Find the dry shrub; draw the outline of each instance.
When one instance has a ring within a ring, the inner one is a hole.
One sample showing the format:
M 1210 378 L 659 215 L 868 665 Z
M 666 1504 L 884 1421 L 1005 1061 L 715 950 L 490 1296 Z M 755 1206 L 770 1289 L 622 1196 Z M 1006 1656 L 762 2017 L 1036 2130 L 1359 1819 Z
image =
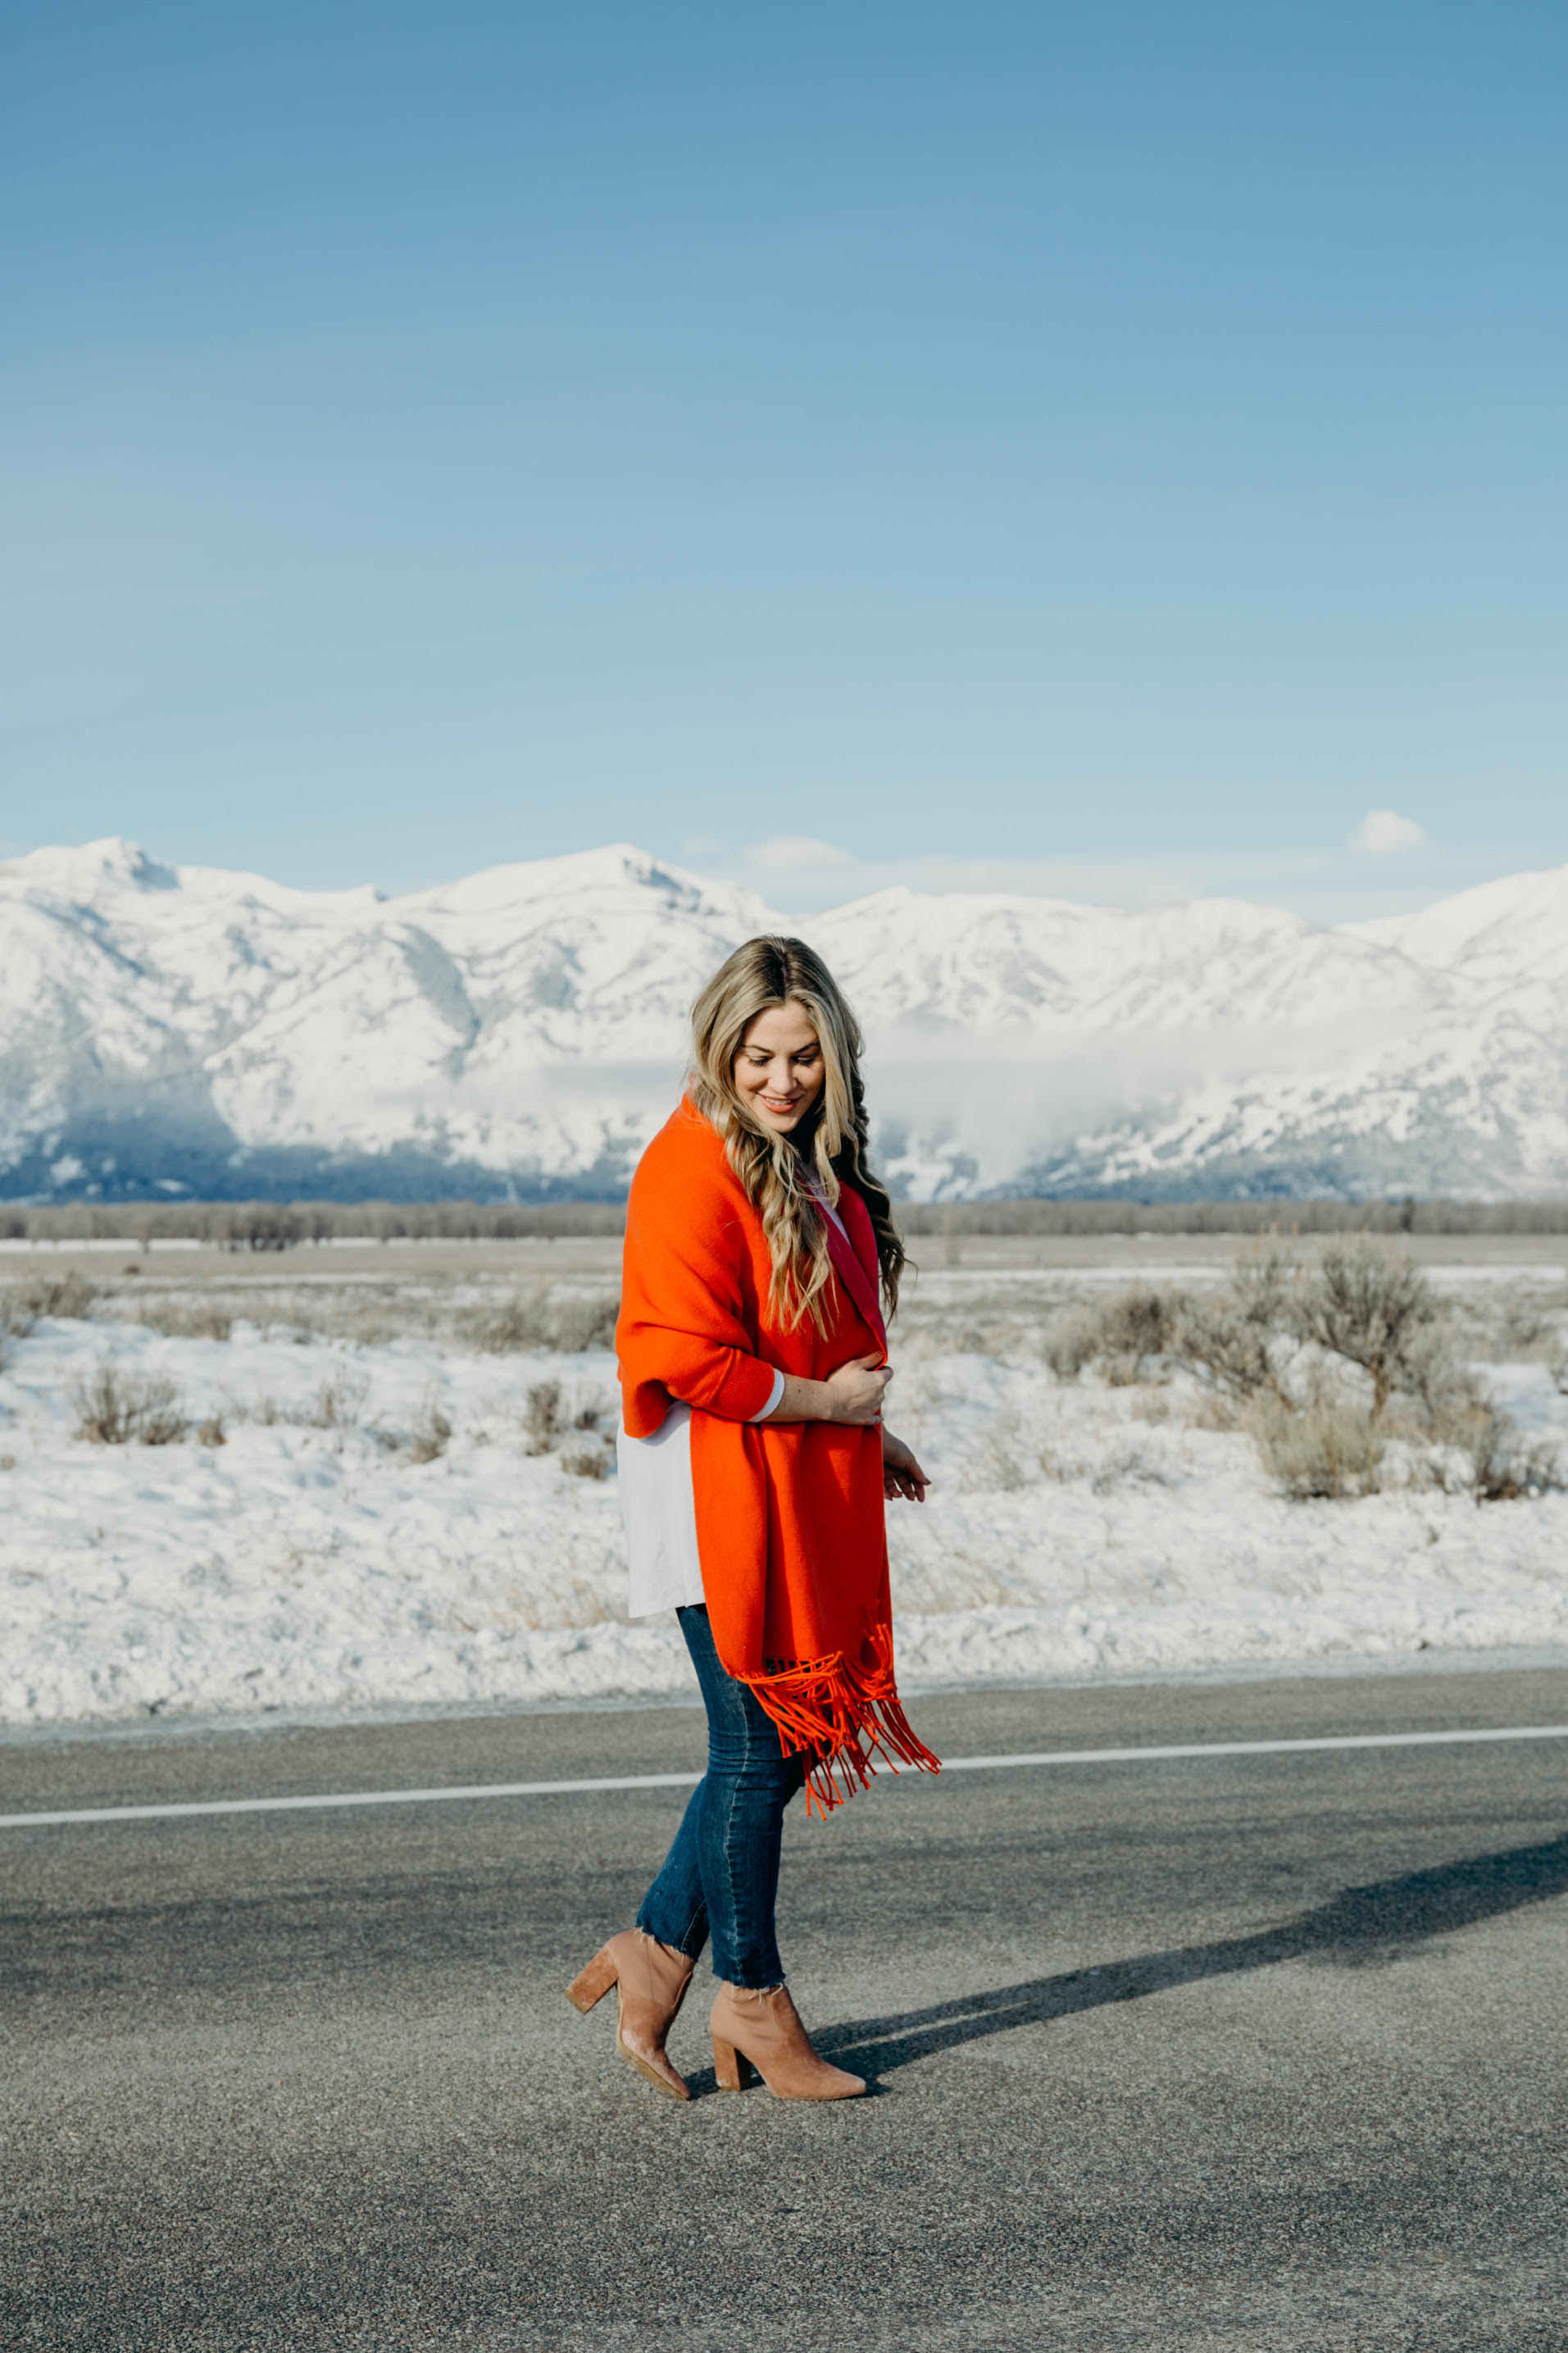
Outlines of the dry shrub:
M 1529 1439 L 1480 1378 L 1447 1346 L 1441 1332 L 1422 1335 L 1406 1353 L 1405 1374 L 1411 1385 L 1406 1394 L 1394 1398 L 1384 1426 L 1405 1437 L 1418 1451 L 1418 1475 L 1430 1483 L 1471 1493 L 1479 1503 L 1525 1500 L 1568 1487 L 1568 1470 L 1552 1441 Z M 1457 1478 L 1451 1467 L 1457 1455 L 1468 1465 Z
M 549 1451 L 552 1441 L 560 1433 L 562 1392 L 560 1381 L 552 1380 L 531 1387 L 527 1393 L 523 1419 L 526 1440 L 525 1452 L 537 1456 Z
M 224 1419 L 221 1413 L 216 1413 L 202 1421 L 197 1430 L 197 1441 L 205 1448 L 216 1448 L 224 1446 L 226 1442 Z
M 619 1295 L 602 1294 L 595 1296 L 564 1298 L 556 1303 L 554 1314 L 558 1335 L 555 1345 L 563 1350 L 574 1353 L 612 1348 L 620 1308 Z
M 429 1331 L 435 1319 L 430 1301 L 418 1295 L 395 1290 L 367 1294 L 362 1287 L 337 1289 L 322 1287 L 308 1291 L 249 1292 L 234 1307 L 234 1314 L 253 1320 L 268 1337 L 286 1336 L 301 1347 L 319 1340 L 342 1342 L 355 1346 L 380 1346 L 394 1343 L 412 1331 Z
M 169 1298 L 139 1301 L 132 1315 L 126 1320 L 174 1338 L 203 1338 L 226 1344 L 231 1338 L 234 1315 L 230 1308 L 214 1301 Z
M 350 1429 L 357 1426 L 369 1391 L 371 1378 L 363 1367 L 342 1364 L 321 1380 L 310 1407 L 293 1418 L 310 1427 L 325 1429 Z
M 136 1442 L 153 1447 L 181 1442 L 187 1434 L 189 1424 L 177 1386 L 164 1375 L 142 1376 L 119 1370 L 111 1361 L 104 1358 L 90 1376 L 74 1384 L 68 1394 L 79 1417 L 76 1436 L 95 1443 L 120 1445 Z
M 457 1336 L 468 1345 L 487 1353 L 542 1352 L 575 1353 L 611 1346 L 619 1309 L 619 1298 L 610 1293 L 554 1298 L 547 1287 L 542 1285 L 514 1293 L 497 1305 L 470 1309 L 457 1318 Z
M 1431 1328 L 1439 1321 L 1439 1304 L 1426 1276 L 1405 1257 L 1390 1254 L 1365 1237 L 1358 1237 L 1351 1245 L 1326 1250 L 1316 1275 L 1300 1289 L 1296 1303 L 1296 1324 L 1300 1337 L 1363 1369 L 1373 1384 L 1373 1415 L 1380 1418 L 1394 1389 L 1423 1396 L 1435 1377 L 1440 1377 L 1449 1353 Z
M 1229 1409 L 1242 1409 L 1259 1396 L 1272 1398 L 1283 1411 L 1291 1406 L 1284 1377 L 1300 1347 L 1297 1295 L 1301 1271 L 1279 1251 L 1270 1250 L 1238 1261 L 1217 1298 L 1187 1301 L 1173 1335 L 1172 1352 Z
M 143 1384 L 136 1415 L 138 1441 L 150 1447 L 183 1442 L 190 1427 L 179 1389 L 173 1380 L 163 1376 L 148 1376 Z
M 548 1294 L 542 1286 L 529 1292 L 517 1292 L 498 1305 L 468 1309 L 457 1318 L 457 1333 L 460 1341 L 485 1353 L 504 1353 L 545 1349 L 552 1345 L 546 1324 Z
M 1047 1335 L 1042 1352 L 1059 1378 L 1073 1378 L 1089 1363 L 1097 1364 L 1111 1386 L 1128 1386 L 1141 1378 L 1150 1363 L 1171 1356 L 1189 1303 L 1184 1293 L 1136 1286 L 1055 1326 Z
M 1568 1472 L 1557 1449 L 1545 1441 L 1526 1442 L 1506 1415 L 1494 1411 L 1470 1452 L 1474 1470 L 1473 1491 L 1479 1503 L 1531 1499 L 1568 1489 Z
M 413 1330 L 427 1329 L 431 1319 L 427 1304 L 417 1301 L 368 1302 L 352 1299 L 330 1303 L 328 1312 L 303 1324 L 294 1336 L 302 1344 L 313 1337 L 342 1339 L 356 1346 L 380 1347 L 394 1344 Z
M 1280 1372 L 1298 1351 L 1293 1294 L 1300 1271 L 1279 1251 L 1238 1261 L 1216 1298 L 1198 1298 L 1180 1290 L 1162 1292 L 1140 1285 L 1065 1322 L 1047 1335 L 1043 1353 L 1060 1378 L 1074 1378 L 1087 1365 L 1095 1364 L 1110 1386 L 1126 1386 L 1146 1379 L 1165 1366 L 1182 1366 L 1234 1408 L 1262 1391 L 1285 1398 Z
M 595 1448 L 580 1447 L 563 1451 L 559 1458 L 563 1470 L 572 1475 L 600 1481 L 607 1476 L 613 1458 L 602 1443 Z
M 534 1385 L 528 1390 L 523 1417 L 526 1453 L 542 1457 L 559 1445 L 559 1460 L 563 1470 L 572 1475 L 599 1480 L 607 1476 L 614 1464 L 614 1445 L 602 1432 L 603 1404 L 587 1403 L 572 1414 L 563 1403 L 562 1383 L 552 1380 Z M 571 1438 L 590 1439 L 597 1442 L 566 1445 L 560 1442 Z
M 1445 1487 L 1458 1483 L 1473 1493 L 1478 1503 L 1525 1500 L 1568 1487 L 1568 1472 L 1556 1448 L 1548 1441 L 1527 1440 L 1507 1412 L 1479 1385 L 1468 1380 L 1443 1398 L 1427 1433 L 1436 1448 L 1468 1458 L 1469 1476 L 1457 1482 L 1447 1478 L 1441 1452 L 1429 1463 L 1430 1475 Z
M 1309 1349 L 1363 1373 L 1372 1386 L 1372 1417 L 1380 1420 L 1394 1391 L 1427 1398 L 1452 1377 L 1457 1365 L 1450 1335 L 1442 1325 L 1443 1309 L 1426 1278 L 1408 1258 L 1389 1253 L 1365 1237 L 1327 1250 L 1318 1269 L 1309 1272 L 1279 1250 L 1262 1251 L 1237 1261 L 1216 1297 L 1188 1302 L 1167 1352 L 1237 1411 L 1268 1398 L 1279 1413 L 1327 1409 L 1317 1384 L 1301 1381 L 1300 1352 Z
M 443 1455 L 453 1434 L 452 1424 L 442 1409 L 439 1391 L 433 1384 L 426 1392 L 411 1435 L 410 1456 L 414 1463 L 428 1463 Z
M 1062 1484 L 1075 1483 L 1089 1475 L 1086 1464 L 1080 1457 L 1063 1455 L 1049 1444 L 1044 1444 L 1038 1449 L 1037 1461 L 1041 1473 L 1047 1480 Z M 997 1483 L 1005 1487 L 1016 1488 L 1026 1482 L 1015 1471 L 1015 1475 L 999 1480 Z
M 1292 1500 L 1339 1499 L 1363 1495 L 1375 1489 L 1385 1442 L 1368 1408 L 1321 1396 L 1304 1407 L 1294 1408 L 1274 1396 L 1258 1398 L 1247 1410 L 1247 1420 L 1267 1472 Z
M 1560 1336 L 1555 1318 L 1543 1312 L 1538 1301 L 1514 1298 L 1506 1301 L 1496 1336 L 1496 1345 L 1504 1360 L 1517 1361 L 1544 1355 L 1556 1346 Z
M 1097 1354 L 1103 1377 L 1113 1387 L 1131 1386 L 1144 1377 L 1146 1369 L 1172 1354 L 1186 1303 L 1184 1294 L 1135 1287 L 1107 1304 L 1102 1313 Z
M 1092 1362 L 1112 1384 L 1145 1379 L 1160 1365 L 1180 1365 L 1198 1380 L 1218 1421 L 1240 1419 L 1253 1435 L 1267 1473 L 1293 1499 L 1355 1497 L 1375 1488 L 1386 1444 L 1397 1435 L 1410 1446 L 1421 1478 L 1454 1484 L 1447 1464 L 1458 1454 L 1468 1466 L 1460 1484 L 1482 1501 L 1512 1500 L 1568 1483 L 1568 1473 L 1549 1444 L 1525 1442 L 1506 1411 L 1481 1388 L 1459 1354 L 1455 1317 L 1411 1260 L 1362 1235 L 1327 1249 L 1318 1268 L 1308 1271 L 1276 1249 L 1239 1260 L 1216 1294 L 1205 1298 L 1134 1289 L 1058 1328 L 1047 1339 L 1046 1355 L 1061 1377 L 1071 1377 Z M 1550 1335 L 1542 1319 L 1521 1311 L 1510 1327 L 1518 1343 L 1541 1348 Z M 1555 1377 L 1568 1388 L 1568 1366 Z
M 601 1423 L 605 1409 L 602 1401 L 584 1405 L 573 1416 L 573 1430 L 596 1441 L 590 1445 L 580 1444 L 562 1450 L 560 1460 L 563 1468 L 569 1474 L 600 1481 L 607 1477 L 616 1465 L 615 1440 L 605 1433 Z
M 1099 1314 L 1085 1310 L 1058 1321 L 1047 1328 L 1042 1345 L 1042 1356 L 1058 1380 L 1074 1380 L 1097 1355 L 1100 1325 Z
M 287 1405 L 269 1391 L 261 1392 L 247 1405 L 230 1403 L 231 1418 L 268 1428 L 281 1425 L 312 1429 L 343 1430 L 358 1427 L 371 1386 L 370 1376 L 362 1366 L 343 1363 L 324 1377 L 310 1398 L 303 1404 Z
M 40 1320 L 85 1320 L 100 1294 L 98 1286 L 71 1270 L 61 1275 L 36 1275 L 25 1282 L 6 1285 L 0 1293 L 0 1332 L 21 1339 L 28 1336 Z

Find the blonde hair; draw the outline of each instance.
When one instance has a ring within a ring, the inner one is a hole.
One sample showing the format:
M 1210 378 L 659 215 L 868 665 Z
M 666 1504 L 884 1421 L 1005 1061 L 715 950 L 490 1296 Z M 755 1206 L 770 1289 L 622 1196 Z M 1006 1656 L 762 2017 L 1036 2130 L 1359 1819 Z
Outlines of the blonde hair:
M 693 1062 L 689 1089 L 697 1106 L 723 1140 L 731 1166 L 760 1215 L 772 1258 L 771 1305 L 787 1324 L 809 1318 L 819 1332 L 826 1331 L 825 1298 L 832 1275 L 826 1221 L 812 1194 L 813 1181 L 827 1203 L 837 1208 L 843 1183 L 854 1183 L 870 1214 L 888 1315 L 895 1311 L 905 1252 L 892 1219 L 890 1198 L 866 1162 L 868 1124 L 859 1069 L 862 1039 L 856 1018 L 826 965 L 807 944 L 792 937 L 761 936 L 745 943 L 728 958 L 700 993 L 692 1009 Z M 748 1031 L 758 1016 L 794 1002 L 805 1011 L 814 1025 L 823 1058 L 825 1082 L 793 1134 L 781 1136 L 757 1122 L 734 1083 L 733 1067 Z

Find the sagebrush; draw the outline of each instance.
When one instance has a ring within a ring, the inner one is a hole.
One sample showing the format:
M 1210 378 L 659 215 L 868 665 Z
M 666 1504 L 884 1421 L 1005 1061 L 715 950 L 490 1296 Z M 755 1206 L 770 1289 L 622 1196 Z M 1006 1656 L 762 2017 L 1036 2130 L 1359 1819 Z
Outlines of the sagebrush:
M 1563 1483 L 1565 1474 L 1551 1446 L 1529 1445 L 1459 1353 L 1454 1312 L 1408 1257 L 1361 1235 L 1326 1249 L 1318 1266 L 1308 1269 L 1274 1246 L 1238 1260 L 1217 1293 L 1205 1296 L 1134 1287 L 1047 1335 L 1046 1355 L 1059 1377 L 1070 1379 L 1090 1364 L 1112 1385 L 1184 1371 L 1209 1393 L 1220 1416 L 1250 1430 L 1267 1471 L 1287 1494 L 1298 1499 L 1361 1495 L 1376 1484 L 1388 1444 L 1395 1435 L 1415 1450 L 1419 1473 L 1446 1485 L 1456 1453 L 1468 1464 L 1465 1483 L 1480 1501 L 1508 1500 Z M 1552 1336 L 1531 1329 L 1531 1339 L 1543 1349 Z
M 558 1295 L 543 1285 L 516 1292 L 500 1303 L 464 1310 L 456 1320 L 457 1336 L 468 1345 L 488 1353 L 538 1352 L 576 1353 L 612 1346 L 620 1302 L 611 1293 Z
M 78 1417 L 77 1436 L 94 1443 L 118 1445 L 135 1443 L 156 1447 L 182 1442 L 191 1426 L 177 1386 L 164 1375 L 143 1376 L 120 1368 L 110 1359 L 102 1359 L 90 1375 L 72 1386 L 69 1396 Z
M 100 1294 L 99 1287 L 72 1270 L 59 1275 L 37 1274 L 26 1281 L 0 1286 L 0 1336 L 7 1335 L 19 1339 L 31 1335 L 39 1322 L 47 1320 L 81 1320 L 89 1315 Z

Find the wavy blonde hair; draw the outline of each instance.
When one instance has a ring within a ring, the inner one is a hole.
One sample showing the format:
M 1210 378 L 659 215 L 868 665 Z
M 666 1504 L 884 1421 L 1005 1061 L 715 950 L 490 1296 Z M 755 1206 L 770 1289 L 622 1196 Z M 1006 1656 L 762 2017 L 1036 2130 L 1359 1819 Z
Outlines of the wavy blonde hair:
M 854 1184 L 871 1216 L 887 1315 L 894 1314 L 906 1253 L 893 1220 L 890 1198 L 866 1162 L 868 1126 L 859 1068 L 862 1037 L 854 1015 L 824 963 L 806 944 L 790 937 L 761 936 L 745 943 L 728 958 L 700 995 L 692 1009 L 691 1098 L 724 1142 L 729 1163 L 761 1217 L 772 1258 L 771 1305 L 787 1325 L 809 1318 L 820 1333 L 826 1329 L 825 1298 L 832 1275 L 826 1221 L 812 1194 L 813 1182 L 828 1203 L 837 1208 L 842 1185 Z M 823 1088 L 792 1134 L 780 1135 L 758 1123 L 734 1083 L 734 1062 L 753 1020 L 793 1001 L 814 1025 L 826 1068 Z

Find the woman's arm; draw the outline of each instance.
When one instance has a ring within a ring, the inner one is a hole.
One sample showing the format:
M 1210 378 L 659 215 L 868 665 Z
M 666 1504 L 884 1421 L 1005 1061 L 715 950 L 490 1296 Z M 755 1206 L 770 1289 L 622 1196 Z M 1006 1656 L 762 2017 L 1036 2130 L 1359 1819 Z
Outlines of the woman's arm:
M 884 1395 L 893 1372 L 878 1355 L 854 1359 L 838 1368 L 826 1381 L 819 1382 L 784 1374 L 783 1394 L 772 1413 L 764 1417 L 768 1422 L 820 1421 L 868 1425 L 879 1421 Z
M 746 1422 L 765 1412 L 775 1393 L 775 1370 L 755 1353 L 743 1310 L 741 1276 L 742 1247 L 733 1203 L 726 1198 L 721 1180 L 701 1155 L 693 1160 L 671 1124 L 651 1145 L 632 1182 L 623 1259 L 623 1293 L 616 1336 L 626 1430 L 636 1437 L 658 1428 L 671 1397 L 725 1419 Z

